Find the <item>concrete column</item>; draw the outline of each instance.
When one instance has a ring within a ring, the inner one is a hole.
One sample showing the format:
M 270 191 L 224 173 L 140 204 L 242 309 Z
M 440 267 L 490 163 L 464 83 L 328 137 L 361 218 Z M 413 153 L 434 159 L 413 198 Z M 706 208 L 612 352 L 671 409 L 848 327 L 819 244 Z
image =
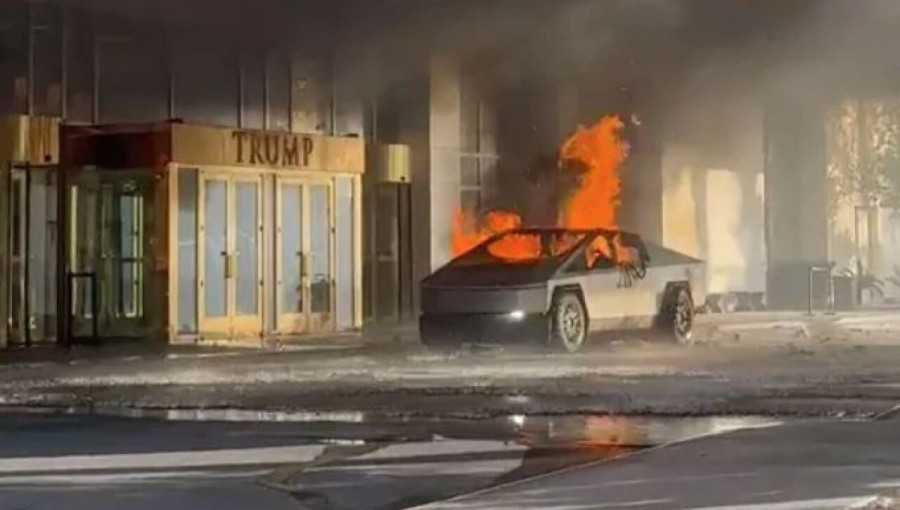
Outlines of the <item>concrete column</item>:
M 429 78 L 429 176 L 430 210 L 430 265 L 432 270 L 446 263 L 452 256 L 451 246 L 454 217 L 460 206 L 460 160 L 459 155 L 461 142 L 460 129 L 460 87 L 459 64 L 454 58 L 442 54 L 431 58 Z
M 766 113 L 766 223 L 768 254 L 767 295 L 769 308 L 802 309 L 806 307 L 808 295 L 808 269 L 810 265 L 827 263 L 827 217 L 825 134 L 823 111 L 818 105 L 803 105 L 786 102 L 770 105 Z
M 731 95 L 713 99 L 701 99 L 683 105 L 673 117 L 679 120 L 666 134 L 662 141 L 661 222 L 663 245 L 707 261 L 707 294 L 729 294 L 739 292 L 762 293 L 765 288 L 765 258 L 763 176 L 764 158 L 762 107 L 758 102 L 741 100 Z

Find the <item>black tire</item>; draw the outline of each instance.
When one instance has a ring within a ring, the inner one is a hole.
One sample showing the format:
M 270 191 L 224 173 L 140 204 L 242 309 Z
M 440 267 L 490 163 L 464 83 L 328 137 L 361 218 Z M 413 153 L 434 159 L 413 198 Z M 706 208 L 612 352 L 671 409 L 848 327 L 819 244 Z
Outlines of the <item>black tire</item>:
M 691 344 L 693 337 L 694 305 L 689 290 L 684 286 L 671 287 L 666 297 L 661 315 L 660 327 L 666 338 L 675 343 L 684 345 Z
M 575 292 L 568 291 L 559 293 L 555 296 L 551 310 L 550 345 L 552 349 L 561 352 L 574 353 L 581 349 L 587 338 L 589 322 L 587 312 L 582 301 Z

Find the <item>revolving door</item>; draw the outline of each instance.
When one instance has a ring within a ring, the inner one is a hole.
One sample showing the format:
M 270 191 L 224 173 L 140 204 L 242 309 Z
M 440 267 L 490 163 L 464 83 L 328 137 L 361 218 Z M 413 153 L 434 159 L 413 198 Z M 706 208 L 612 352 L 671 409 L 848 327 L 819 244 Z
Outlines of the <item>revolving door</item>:
M 152 328 L 154 318 L 159 306 L 151 296 L 162 291 L 152 277 L 154 217 L 154 175 L 147 170 L 124 171 L 91 170 L 80 171 L 68 188 L 68 270 L 66 288 L 69 296 L 70 320 L 68 329 L 71 341 L 128 338 L 145 339 Z

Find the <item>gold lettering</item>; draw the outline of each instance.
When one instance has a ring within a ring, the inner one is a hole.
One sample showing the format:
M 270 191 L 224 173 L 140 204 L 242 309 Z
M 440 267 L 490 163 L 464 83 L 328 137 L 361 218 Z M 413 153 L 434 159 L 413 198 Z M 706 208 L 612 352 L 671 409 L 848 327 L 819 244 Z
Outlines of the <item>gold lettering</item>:
M 244 142 L 246 138 L 247 133 L 239 131 L 232 132 L 232 138 L 236 140 L 237 150 L 237 163 L 243 163 L 243 158 L 244 156 L 243 152 L 244 146 Z
M 283 144 L 283 166 L 300 166 L 299 159 L 298 141 L 296 136 L 285 136 Z
M 233 131 L 231 135 L 233 141 L 236 146 L 236 163 L 241 164 L 295 167 L 310 167 L 315 146 L 313 137 L 308 136 L 302 136 L 274 134 L 267 134 L 262 132 L 244 131 Z
M 309 160 L 311 155 L 313 151 L 313 142 L 312 138 L 308 137 L 303 137 L 303 166 L 308 168 L 309 164 Z
M 250 147 L 251 151 L 250 162 L 252 164 L 261 164 L 263 160 L 262 150 L 260 136 L 255 133 L 250 133 Z
M 281 137 L 277 135 L 265 135 L 265 151 L 266 161 L 270 166 L 274 166 L 278 165 L 281 146 Z

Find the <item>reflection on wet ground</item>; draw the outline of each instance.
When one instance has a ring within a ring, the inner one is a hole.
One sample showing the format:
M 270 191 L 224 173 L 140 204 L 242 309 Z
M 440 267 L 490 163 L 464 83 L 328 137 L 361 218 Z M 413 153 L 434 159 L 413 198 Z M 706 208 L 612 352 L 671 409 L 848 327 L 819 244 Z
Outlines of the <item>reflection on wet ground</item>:
M 346 448 L 329 448 L 327 461 L 317 460 L 307 464 L 288 467 L 264 480 L 268 486 L 289 492 L 310 508 L 405 508 L 584 464 L 612 459 L 646 448 L 741 428 L 771 426 L 779 423 L 767 418 L 749 417 L 665 418 L 605 416 L 528 416 L 517 415 L 493 420 L 409 420 L 398 422 L 344 424 L 344 432 L 352 435 L 367 424 L 384 434 L 390 431 L 395 441 L 402 436 L 407 442 L 387 443 L 372 441 Z M 330 434 L 333 438 L 337 430 L 329 424 Z
M 614 446 L 630 448 L 643 448 L 741 429 L 779 425 L 785 420 L 759 416 L 626 416 L 577 414 L 555 415 L 511 415 L 490 419 L 402 418 L 363 412 L 332 412 L 262 411 L 235 409 L 209 409 L 79 408 L 60 410 L 56 408 L 16 408 L 8 410 L 15 413 L 86 415 L 96 417 L 150 419 L 171 422 L 235 422 L 281 424 L 303 424 L 295 429 L 292 437 L 315 443 L 354 442 L 418 442 L 448 439 L 496 440 L 517 442 L 532 448 L 583 448 L 601 446 Z M 0 416 L 5 411 L 0 406 Z
M 290 455 L 280 455 L 276 465 L 256 480 L 261 486 L 290 494 L 306 508 L 379 509 L 405 508 L 582 464 L 615 458 L 650 447 L 743 428 L 778 425 L 774 419 L 755 417 L 640 417 L 597 415 L 538 416 L 515 415 L 486 420 L 408 418 L 401 419 L 362 413 L 289 413 L 230 410 L 194 410 L 132 411 L 93 409 L 92 419 L 123 424 L 117 427 L 145 427 L 147 423 L 179 428 L 192 436 L 202 430 L 210 437 L 230 438 L 227 447 L 234 448 L 240 440 L 239 428 L 247 428 L 246 435 L 254 437 L 254 446 L 282 446 L 286 451 L 307 444 L 308 453 L 292 462 Z M 168 441 L 159 436 L 143 446 L 153 451 L 183 446 L 159 446 Z M 74 408 L 67 414 L 80 415 Z M 199 449 L 217 447 L 211 443 Z

